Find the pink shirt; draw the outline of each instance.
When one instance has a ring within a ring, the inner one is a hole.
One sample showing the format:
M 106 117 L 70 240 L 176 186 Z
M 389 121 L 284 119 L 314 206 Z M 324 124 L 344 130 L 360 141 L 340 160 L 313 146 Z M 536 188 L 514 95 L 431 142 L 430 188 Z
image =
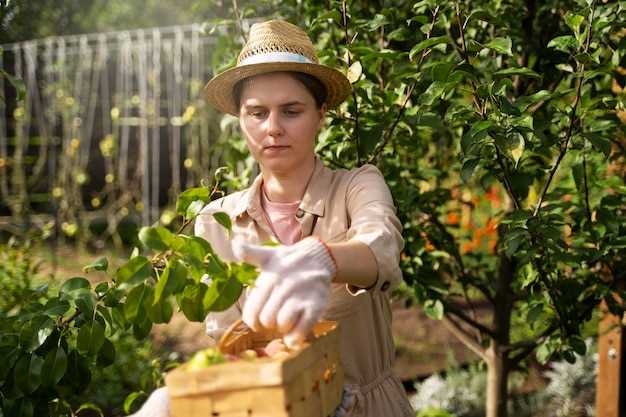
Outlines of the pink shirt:
M 300 201 L 287 203 L 277 202 L 273 202 L 268 199 L 264 191 L 261 194 L 261 203 L 266 219 L 275 235 L 282 244 L 289 245 L 295 243 L 301 239 L 301 225 L 296 219 L 295 215 L 300 205 Z

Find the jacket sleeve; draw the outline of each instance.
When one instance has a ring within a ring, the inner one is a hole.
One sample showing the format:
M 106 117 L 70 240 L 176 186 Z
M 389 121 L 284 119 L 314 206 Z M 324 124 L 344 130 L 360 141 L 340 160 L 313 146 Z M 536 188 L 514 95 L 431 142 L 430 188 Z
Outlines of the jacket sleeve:
M 219 200 L 216 200 L 206 205 L 196 218 L 194 226 L 194 235 L 201 237 L 209 242 L 214 249 L 218 248 L 222 242 L 226 239 L 226 234 L 222 226 L 213 218 L 212 213 L 220 211 Z M 232 323 L 241 318 L 241 314 L 243 302 L 243 294 L 238 301 L 226 310 L 219 312 L 212 312 L 208 313 L 205 319 L 205 327 L 207 335 L 212 339 L 213 344 L 217 344 L 223 334 Z M 210 285 L 210 278 L 204 275 L 202 282 Z
M 366 244 L 372 252 L 377 264 L 377 278 L 374 284 L 368 288 L 360 288 L 347 284 L 346 286 L 349 293 L 356 296 L 367 291 L 390 291 L 402 282 L 402 274 L 399 264 L 401 252 L 404 246 L 404 241 L 402 237 L 402 225 L 396 215 L 396 211 L 390 191 L 380 171 L 373 165 L 367 164 L 357 169 L 348 184 L 346 194 L 346 205 L 350 221 L 350 225 L 346 235 L 347 240 L 357 240 Z

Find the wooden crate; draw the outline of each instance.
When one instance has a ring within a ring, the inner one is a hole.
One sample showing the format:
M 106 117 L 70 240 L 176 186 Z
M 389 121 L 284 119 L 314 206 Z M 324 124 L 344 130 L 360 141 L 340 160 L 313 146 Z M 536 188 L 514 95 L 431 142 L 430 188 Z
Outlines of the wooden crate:
M 302 348 L 281 359 L 261 358 L 251 361 L 242 360 L 214 365 L 201 370 L 187 371 L 179 367 L 166 375 L 165 380 L 169 391 L 171 406 L 170 414 L 174 417 L 328 417 L 333 415 L 341 400 L 344 376 L 340 361 L 338 328 L 336 322 L 322 321 L 315 325 L 311 339 Z M 240 321 L 230 328 L 220 342 L 220 350 L 235 354 L 244 350 L 264 345 L 277 336 L 273 334 L 254 333 Z

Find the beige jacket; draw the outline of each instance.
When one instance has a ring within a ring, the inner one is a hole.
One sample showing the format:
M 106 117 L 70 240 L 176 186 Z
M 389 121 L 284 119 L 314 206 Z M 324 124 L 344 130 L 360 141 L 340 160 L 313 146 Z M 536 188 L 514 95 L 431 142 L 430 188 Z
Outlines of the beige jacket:
M 401 225 L 397 217 L 391 194 L 380 172 L 373 164 L 350 170 L 331 170 L 316 157 L 314 173 L 295 215 L 302 227 L 303 237 L 314 235 L 328 243 L 345 241 L 355 239 L 367 244 L 375 256 L 378 267 L 377 282 L 369 289 L 350 288 L 347 284 L 333 283 L 328 307 L 324 315 L 325 319 L 338 321 L 340 330 L 341 358 L 345 373 L 346 388 L 356 397 L 347 415 L 353 417 L 406 417 L 414 415 L 400 381 L 391 371 L 395 353 L 391 329 L 391 312 L 389 298 L 392 289 L 402 281 L 402 275 L 399 266 L 399 256 L 404 244 L 401 234 Z M 217 254 L 227 261 L 234 260 L 229 239 L 224 228 L 213 219 L 212 212 L 223 211 L 229 215 L 233 225 L 232 234 L 242 237 L 249 242 L 258 244 L 271 239 L 277 240 L 263 216 L 260 200 L 261 174 L 249 188 L 226 196 L 210 203 L 203 209 L 196 221 L 195 234 L 208 240 Z M 245 298 L 245 292 L 236 304 L 224 312 L 210 313 L 206 318 L 207 334 L 216 341 L 228 326 L 240 317 Z

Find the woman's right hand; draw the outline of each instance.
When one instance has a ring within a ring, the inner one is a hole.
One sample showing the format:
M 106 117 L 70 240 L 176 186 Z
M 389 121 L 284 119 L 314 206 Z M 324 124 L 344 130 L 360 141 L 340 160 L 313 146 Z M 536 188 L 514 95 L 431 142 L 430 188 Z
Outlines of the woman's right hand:
M 233 242 L 233 254 L 240 260 L 258 266 L 261 271 L 244 304 L 242 315 L 242 320 L 254 330 L 267 329 L 276 329 L 284 335 L 285 342 L 289 348 L 297 347 L 320 319 L 327 305 L 330 293 L 330 284 L 336 272 L 335 262 L 330 251 L 322 241 L 315 237 L 308 237 L 290 246 L 281 245 L 272 247 L 253 245 L 237 241 Z

